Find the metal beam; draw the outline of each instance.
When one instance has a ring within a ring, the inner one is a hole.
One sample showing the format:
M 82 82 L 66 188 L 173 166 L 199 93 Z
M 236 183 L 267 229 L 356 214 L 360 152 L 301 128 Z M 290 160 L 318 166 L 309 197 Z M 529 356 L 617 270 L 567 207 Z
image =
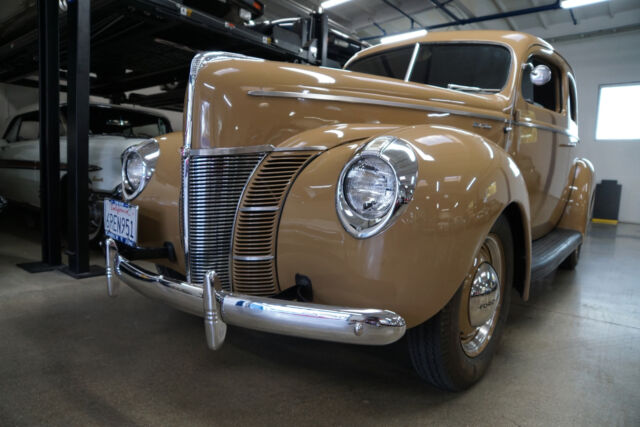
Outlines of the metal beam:
M 432 3 L 446 15 L 452 19 L 453 19 L 454 23 L 459 25 L 461 20 L 454 14 L 442 3 L 438 0 L 431 0 L 431 4 Z
M 542 14 L 540 13 L 536 14 L 536 16 L 538 19 L 543 28 L 547 30 L 548 26 Z M 538 4 L 537 0 L 530 0 L 533 6 L 537 8 Z
M 327 66 L 328 46 L 328 36 L 329 26 L 328 15 L 323 12 L 314 14 L 315 26 L 315 33 L 314 35 L 317 40 L 318 56 L 320 60 L 320 66 Z
M 60 195 L 59 191 L 60 171 L 59 126 L 59 45 L 58 2 L 47 0 L 38 0 L 39 42 L 39 77 L 40 87 L 39 91 L 40 161 L 40 191 L 42 219 L 42 262 L 52 267 L 60 266 L 61 262 L 61 246 L 59 209 Z
M 422 26 L 423 25 L 414 18 L 414 17 L 407 13 L 399 7 L 395 5 L 388 0 L 382 0 L 384 4 L 385 4 L 392 8 L 410 20 L 412 29 L 414 27 L 414 23 L 419 24 L 417 25 Z
M 62 271 L 76 278 L 88 277 L 103 273 L 99 270 L 92 271 L 89 264 L 89 243 L 88 239 L 89 225 L 89 178 L 88 174 L 89 154 L 89 104 L 90 64 L 90 2 L 83 0 L 68 0 L 68 98 L 67 121 L 68 125 L 67 146 L 67 214 L 68 266 Z
M 492 0 L 492 2 L 498 10 L 502 13 L 504 13 L 506 9 L 500 0 Z M 517 27 L 514 22 L 512 18 L 505 18 L 505 19 L 510 30 L 515 31 L 517 30 Z
M 386 35 L 387 34 L 386 30 L 377 23 L 375 22 L 371 23 L 383 33 L 383 35 Z
M 569 9 L 569 12 L 574 26 L 578 24 L 577 20 L 573 11 L 573 9 Z
M 462 3 L 460 2 L 456 3 L 452 3 L 452 7 L 456 9 L 457 11 L 461 13 L 464 18 L 472 18 L 476 16 Z M 478 23 L 478 27 L 482 28 L 480 29 L 485 29 L 486 27 L 484 23 Z M 453 0 L 449 0 L 449 2 L 453 2 Z

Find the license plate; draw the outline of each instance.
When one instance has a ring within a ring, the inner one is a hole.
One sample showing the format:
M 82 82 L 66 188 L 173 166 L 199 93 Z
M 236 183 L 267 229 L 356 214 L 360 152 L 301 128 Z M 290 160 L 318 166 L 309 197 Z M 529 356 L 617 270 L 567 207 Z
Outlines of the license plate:
M 137 241 L 137 232 L 138 206 L 132 205 L 124 202 L 108 199 L 104 199 L 104 227 L 106 235 L 135 248 Z

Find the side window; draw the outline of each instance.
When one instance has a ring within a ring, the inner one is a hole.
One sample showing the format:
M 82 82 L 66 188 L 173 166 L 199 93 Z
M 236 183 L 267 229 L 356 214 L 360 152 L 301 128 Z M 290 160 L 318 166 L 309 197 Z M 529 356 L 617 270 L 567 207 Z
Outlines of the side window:
M 577 123 L 577 94 L 575 82 L 573 78 L 569 75 L 568 79 L 569 87 L 569 104 L 568 108 L 570 113 L 571 120 Z
M 17 141 L 30 140 L 34 140 L 39 138 L 39 116 L 38 112 L 34 112 L 23 115 L 21 118 L 21 122 L 18 133 Z
M 551 69 L 552 77 L 549 82 L 541 86 L 537 86 L 532 83 L 530 77 L 531 67 L 527 67 L 523 72 L 521 89 L 523 98 L 529 103 L 541 107 L 558 112 L 561 110 L 560 99 L 560 73 L 557 67 L 550 63 L 532 55 L 528 62 L 534 67 L 542 64 L 547 66 Z
M 4 139 L 8 142 L 10 143 L 15 142 L 18 140 L 18 132 L 20 127 L 21 119 L 23 119 L 19 116 L 14 118 L 11 122 L 4 135 Z

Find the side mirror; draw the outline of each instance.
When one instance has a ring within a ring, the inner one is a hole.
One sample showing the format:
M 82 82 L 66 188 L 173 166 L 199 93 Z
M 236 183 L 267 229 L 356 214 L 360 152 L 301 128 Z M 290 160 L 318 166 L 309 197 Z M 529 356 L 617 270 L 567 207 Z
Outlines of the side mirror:
M 541 64 L 531 68 L 532 70 L 529 76 L 531 81 L 533 85 L 537 86 L 541 86 L 546 84 L 551 80 L 552 76 L 552 72 L 550 68 L 545 65 Z
M 8 142 L 4 139 L 0 138 L 0 151 L 4 150 L 8 145 Z

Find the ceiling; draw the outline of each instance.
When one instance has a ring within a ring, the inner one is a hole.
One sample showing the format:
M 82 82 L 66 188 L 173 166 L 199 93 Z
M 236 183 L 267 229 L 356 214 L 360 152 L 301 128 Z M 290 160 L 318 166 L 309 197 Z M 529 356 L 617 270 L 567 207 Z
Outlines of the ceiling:
M 361 38 L 371 38 L 371 43 L 377 43 L 380 35 L 410 31 L 412 27 L 411 18 L 415 29 L 454 22 L 454 18 L 461 20 L 554 4 L 554 0 L 351 0 L 326 10 L 334 25 Z M 523 31 L 551 40 L 559 38 L 613 31 L 640 29 L 640 0 L 610 0 L 601 3 L 575 8 L 571 10 L 559 9 L 463 25 L 455 25 L 433 31 L 471 29 L 497 29 Z M 263 0 L 265 4 L 265 18 L 270 19 L 303 14 L 307 11 L 318 8 L 321 0 Z M 440 8 L 437 4 L 445 6 Z

